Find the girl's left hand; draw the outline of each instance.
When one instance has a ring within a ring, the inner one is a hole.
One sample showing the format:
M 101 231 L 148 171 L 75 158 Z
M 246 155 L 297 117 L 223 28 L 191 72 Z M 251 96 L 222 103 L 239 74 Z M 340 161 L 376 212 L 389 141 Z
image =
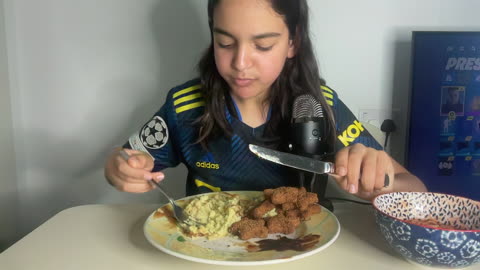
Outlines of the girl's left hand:
M 364 199 L 370 199 L 380 191 L 383 193 L 388 192 L 393 190 L 394 174 L 395 174 L 393 160 L 386 152 L 377 150 L 373 148 L 367 147 L 361 144 L 355 144 L 339 150 L 335 157 L 335 174 L 332 175 L 340 186 L 346 191 Z M 386 175 L 389 177 L 388 186 L 384 187 Z

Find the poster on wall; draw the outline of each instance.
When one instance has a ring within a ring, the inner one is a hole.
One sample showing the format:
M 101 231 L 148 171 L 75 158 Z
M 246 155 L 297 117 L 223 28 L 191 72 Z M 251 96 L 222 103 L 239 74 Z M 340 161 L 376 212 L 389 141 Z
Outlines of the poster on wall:
M 480 200 L 480 32 L 413 32 L 412 83 L 410 102 L 409 133 L 407 147 L 407 168 L 425 182 L 429 191 L 459 195 Z

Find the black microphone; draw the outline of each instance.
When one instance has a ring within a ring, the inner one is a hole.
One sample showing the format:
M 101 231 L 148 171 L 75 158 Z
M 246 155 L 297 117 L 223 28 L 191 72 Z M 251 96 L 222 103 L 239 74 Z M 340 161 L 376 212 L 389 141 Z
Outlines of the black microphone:
M 293 154 L 299 155 L 321 160 L 329 153 L 330 146 L 327 141 L 327 131 L 328 133 L 327 119 L 325 118 L 322 106 L 316 98 L 308 93 L 297 97 L 294 101 L 292 109 L 292 120 L 290 134 L 290 149 Z M 329 200 L 325 199 L 325 192 L 328 179 L 328 175 L 324 174 L 319 175 L 312 173 L 299 171 L 299 184 L 301 187 L 305 186 L 305 179 L 311 178 L 309 185 L 310 187 L 309 191 L 317 193 L 320 204 L 333 212 L 333 205 Z
M 322 105 L 311 95 L 305 94 L 299 96 L 294 100 L 292 112 L 291 137 L 291 151 L 296 154 L 321 159 L 328 152 L 329 146 L 326 140 L 327 130 L 327 122 L 324 116 Z

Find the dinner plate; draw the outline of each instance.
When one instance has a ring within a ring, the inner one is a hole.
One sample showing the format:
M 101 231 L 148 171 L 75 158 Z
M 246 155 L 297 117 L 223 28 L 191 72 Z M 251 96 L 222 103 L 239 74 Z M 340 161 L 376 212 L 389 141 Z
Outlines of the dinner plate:
M 152 245 L 166 253 L 187 260 L 203 263 L 222 265 L 261 265 L 287 262 L 300 259 L 317 253 L 331 245 L 337 238 L 340 232 L 340 224 L 333 213 L 323 207 L 321 212 L 312 216 L 310 220 L 302 222 L 293 233 L 288 235 L 278 234 L 271 234 L 266 238 L 254 238 L 246 240 L 241 240 L 235 236 L 231 236 L 210 240 L 203 237 L 191 238 L 182 233 L 181 229 L 177 226 L 175 220 L 171 215 L 171 208 L 168 203 L 152 213 L 144 223 L 144 233 L 146 238 Z M 227 193 L 238 194 L 241 199 L 256 200 L 263 200 L 263 192 L 257 191 L 230 191 Z M 209 194 L 201 194 L 177 200 L 178 205 L 184 205 L 197 196 L 207 195 Z

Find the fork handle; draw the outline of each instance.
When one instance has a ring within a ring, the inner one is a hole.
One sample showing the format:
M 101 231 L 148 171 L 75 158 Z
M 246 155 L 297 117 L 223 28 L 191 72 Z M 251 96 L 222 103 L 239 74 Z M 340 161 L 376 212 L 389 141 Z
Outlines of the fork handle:
M 155 181 L 154 181 L 152 179 L 148 180 L 148 181 L 154 184 L 164 196 L 168 199 L 171 204 L 175 204 L 174 200 L 168 195 L 166 193 L 160 185 L 160 184 Z
M 174 204 L 174 200 L 168 195 L 166 193 L 160 185 L 156 182 L 151 179 L 148 180 L 148 181 L 154 184 L 160 191 L 169 201 L 170 203 Z M 119 151 L 119 155 L 126 161 L 130 158 L 130 155 L 123 149 Z

